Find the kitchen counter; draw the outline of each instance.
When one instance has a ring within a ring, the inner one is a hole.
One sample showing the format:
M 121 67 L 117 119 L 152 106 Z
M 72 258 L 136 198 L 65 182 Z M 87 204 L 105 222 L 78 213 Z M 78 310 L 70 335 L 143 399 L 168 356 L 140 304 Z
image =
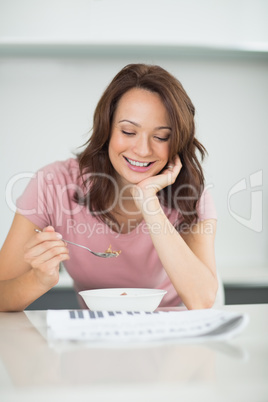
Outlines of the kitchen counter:
M 130 402 L 143 401 L 196 401 L 201 399 L 207 402 L 233 401 L 237 402 L 268 401 L 268 395 L 268 303 L 257 305 L 236 305 L 222 307 L 226 310 L 247 313 L 250 318 L 249 324 L 238 336 L 227 342 L 211 342 L 199 343 L 194 340 L 190 343 L 174 342 L 151 343 L 95 346 L 91 344 L 59 342 L 52 344 L 47 340 L 46 311 L 28 311 L 16 313 L 0 313 L 0 396 L 1 402 L 39 402 L 51 400 L 59 402 L 80 401 Z
M 219 269 L 223 284 L 225 296 L 225 304 L 229 305 L 238 304 L 259 304 L 268 303 L 268 267 L 246 267 L 248 268 L 231 267 L 224 269 Z M 64 308 L 73 309 L 79 308 L 79 304 L 77 299 L 77 295 L 73 288 L 73 282 L 66 270 L 62 268 L 59 282 L 55 287 L 38 299 L 27 308 L 27 310 L 41 310 L 50 308 L 55 309 L 60 309 Z

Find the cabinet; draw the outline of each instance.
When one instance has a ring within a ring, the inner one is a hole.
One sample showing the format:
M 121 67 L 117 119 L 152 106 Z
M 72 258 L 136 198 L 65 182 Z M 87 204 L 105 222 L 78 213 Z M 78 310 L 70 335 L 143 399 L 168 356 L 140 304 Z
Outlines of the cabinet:
M 246 53 L 262 55 L 267 54 L 268 48 L 268 27 L 267 22 L 268 2 L 260 0 L 219 0 L 215 2 L 208 0 L 136 0 L 132 2 L 121 0 L 49 0 L 45 2 L 37 0 L 1 0 L 0 7 L 0 56 L 28 55 L 37 56 L 43 55 L 58 56 L 67 54 L 72 56 L 85 55 L 113 55 L 139 54 L 143 55 L 154 54 L 173 55 L 220 54 Z
M 81 308 L 79 305 L 75 291 L 71 288 L 66 287 L 58 288 L 54 288 L 38 299 L 27 308 L 27 310 L 34 310 L 57 309 L 77 309 Z M 247 286 L 243 285 L 233 285 L 229 284 L 224 286 L 225 296 L 225 305 L 242 304 L 253 304 L 268 303 L 268 286 L 257 286 L 251 285 Z

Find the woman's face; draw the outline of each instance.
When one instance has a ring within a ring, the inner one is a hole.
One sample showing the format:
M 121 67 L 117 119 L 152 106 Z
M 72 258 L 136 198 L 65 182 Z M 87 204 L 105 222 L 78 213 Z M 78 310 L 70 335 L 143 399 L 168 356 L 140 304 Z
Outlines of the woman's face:
M 158 94 L 143 89 L 133 88 L 127 92 L 121 97 L 114 115 L 108 152 L 110 160 L 118 176 L 120 186 L 131 183 L 136 184 L 149 177 L 157 174 L 164 168 L 168 161 L 169 157 L 169 146 L 171 129 L 167 111 Z

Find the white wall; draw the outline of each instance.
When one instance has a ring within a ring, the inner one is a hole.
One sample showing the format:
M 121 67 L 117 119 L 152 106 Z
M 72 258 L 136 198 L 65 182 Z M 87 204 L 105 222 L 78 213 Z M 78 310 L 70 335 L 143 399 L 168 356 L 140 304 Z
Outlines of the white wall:
M 102 44 L 107 43 L 146 44 L 144 43 L 165 44 L 201 45 L 208 44 L 223 47 L 233 47 L 267 49 L 268 34 L 267 25 L 267 13 L 268 7 L 267 0 L 138 0 L 132 1 L 126 0 L 0 0 L 0 36 L 3 42 L 11 42 L 15 40 L 19 42 L 82 42 Z
M 264 49 L 268 36 L 262 23 L 260 5 L 267 6 L 267 2 L 246 1 L 218 2 L 221 7 L 227 6 L 223 15 L 226 20 L 233 4 L 235 13 L 231 19 L 231 26 L 235 27 L 235 17 L 250 14 L 253 2 L 256 8 L 252 16 L 261 18 L 258 29 L 253 36 L 245 28 L 245 19 L 240 18 L 240 36 L 234 44 L 235 52 L 231 53 L 193 51 L 185 52 L 184 45 L 188 45 L 187 38 L 183 41 L 180 31 L 178 47 L 166 52 L 164 47 L 147 52 L 137 46 L 132 54 L 130 49 L 125 53 L 118 50 L 115 33 L 111 49 L 116 51 L 114 55 L 106 56 L 104 51 L 97 55 L 93 52 L 85 53 L 83 57 L 74 57 L 72 46 L 69 55 L 52 56 L 52 51 L 43 54 L 41 49 L 35 56 L 19 55 L 11 47 L 19 44 L 18 38 L 22 38 L 22 44 L 31 44 L 41 36 L 44 44 L 53 44 L 53 35 L 45 36 L 45 24 L 41 25 L 44 29 L 40 34 L 40 25 L 33 23 L 33 17 L 28 24 L 17 25 L 18 15 L 34 17 L 32 6 L 37 2 L 26 1 L 18 2 L 26 7 L 11 14 L 12 1 L 0 3 L 0 21 L 3 17 L 2 8 L 11 21 L 0 28 L 0 172 L 0 202 L 1 218 L 0 245 L 4 241 L 13 217 L 12 204 L 26 184 L 26 179 L 17 180 L 17 175 L 31 172 L 52 161 L 69 157 L 87 138 L 95 105 L 103 90 L 117 71 L 130 62 L 158 63 L 179 78 L 196 106 L 197 112 L 197 135 L 209 150 L 209 157 L 204 165 L 207 183 L 211 188 L 216 204 L 219 218 L 216 248 L 218 265 L 222 271 L 233 266 L 248 269 L 253 267 L 268 266 L 267 199 L 267 158 L 268 142 L 267 138 L 268 116 L 267 110 L 268 78 L 268 53 L 255 55 L 251 46 Z M 219 35 L 210 42 L 207 35 L 203 35 L 202 44 L 208 47 L 223 44 L 224 36 L 214 20 L 213 26 Z M 79 3 L 79 7 L 98 7 L 107 1 L 93 1 L 64 2 L 73 6 Z M 191 44 L 198 45 L 199 31 L 192 26 Z M 250 190 L 250 176 L 257 172 L 258 185 Z M 135 19 L 128 23 L 132 40 L 133 30 L 139 28 Z M 247 48 L 251 51 L 245 55 L 237 46 L 238 42 Z M 240 182 L 248 187 L 239 192 L 233 187 Z M 7 194 L 9 201 L 5 198 L 6 190 L 15 178 L 17 182 Z M 147 30 L 156 29 L 151 18 L 147 20 Z M 232 38 L 228 37 L 224 46 L 231 49 Z M 59 40 L 70 42 L 66 31 Z M 87 41 L 94 45 L 94 36 L 85 36 Z M 102 44 L 108 43 L 109 32 L 105 33 Z M 75 37 L 81 45 L 82 29 Z M 217 2 L 205 1 L 206 5 L 213 8 Z M 23 25 L 29 27 L 23 38 Z M 228 203 L 228 198 L 233 188 L 235 192 Z M 220 15 L 220 9 L 214 9 L 215 15 Z M 123 35 L 126 44 L 127 34 L 125 29 Z M 181 11 L 186 2 L 180 1 Z M 79 8 L 78 17 L 84 15 Z M 152 8 L 155 2 L 147 2 Z M 150 33 L 148 42 L 153 41 Z M 9 56 L 6 50 L 9 42 Z M 34 36 L 35 28 L 39 35 Z M 116 32 L 120 23 L 118 18 Z M 49 19 L 48 11 L 44 16 Z M 84 17 L 82 24 L 86 25 Z

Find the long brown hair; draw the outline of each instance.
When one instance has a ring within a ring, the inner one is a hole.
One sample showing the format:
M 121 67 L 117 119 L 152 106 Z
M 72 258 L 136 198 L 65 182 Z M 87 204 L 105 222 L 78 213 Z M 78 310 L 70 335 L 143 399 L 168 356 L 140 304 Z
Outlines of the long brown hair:
M 183 219 L 184 224 L 189 225 L 198 219 L 196 207 L 204 186 L 204 178 L 201 165 L 195 151 L 199 151 L 202 161 L 206 152 L 205 147 L 195 138 L 195 124 L 194 120 L 195 108 L 180 82 L 176 78 L 159 66 L 142 64 L 128 64 L 114 78 L 104 92 L 98 103 L 94 113 L 92 134 L 86 144 L 86 148 L 78 156 L 79 165 L 81 174 L 84 179 L 85 191 L 81 197 L 77 192 L 74 200 L 87 206 L 92 214 L 105 222 L 118 223 L 113 215 L 111 206 L 116 198 L 115 179 L 116 175 L 108 155 L 108 147 L 114 114 L 121 96 L 132 88 L 141 88 L 158 94 L 167 110 L 171 125 L 170 150 L 169 160 L 172 160 L 178 153 L 183 166 L 174 184 L 163 189 L 158 194 L 161 204 L 171 208 L 176 208 Z

